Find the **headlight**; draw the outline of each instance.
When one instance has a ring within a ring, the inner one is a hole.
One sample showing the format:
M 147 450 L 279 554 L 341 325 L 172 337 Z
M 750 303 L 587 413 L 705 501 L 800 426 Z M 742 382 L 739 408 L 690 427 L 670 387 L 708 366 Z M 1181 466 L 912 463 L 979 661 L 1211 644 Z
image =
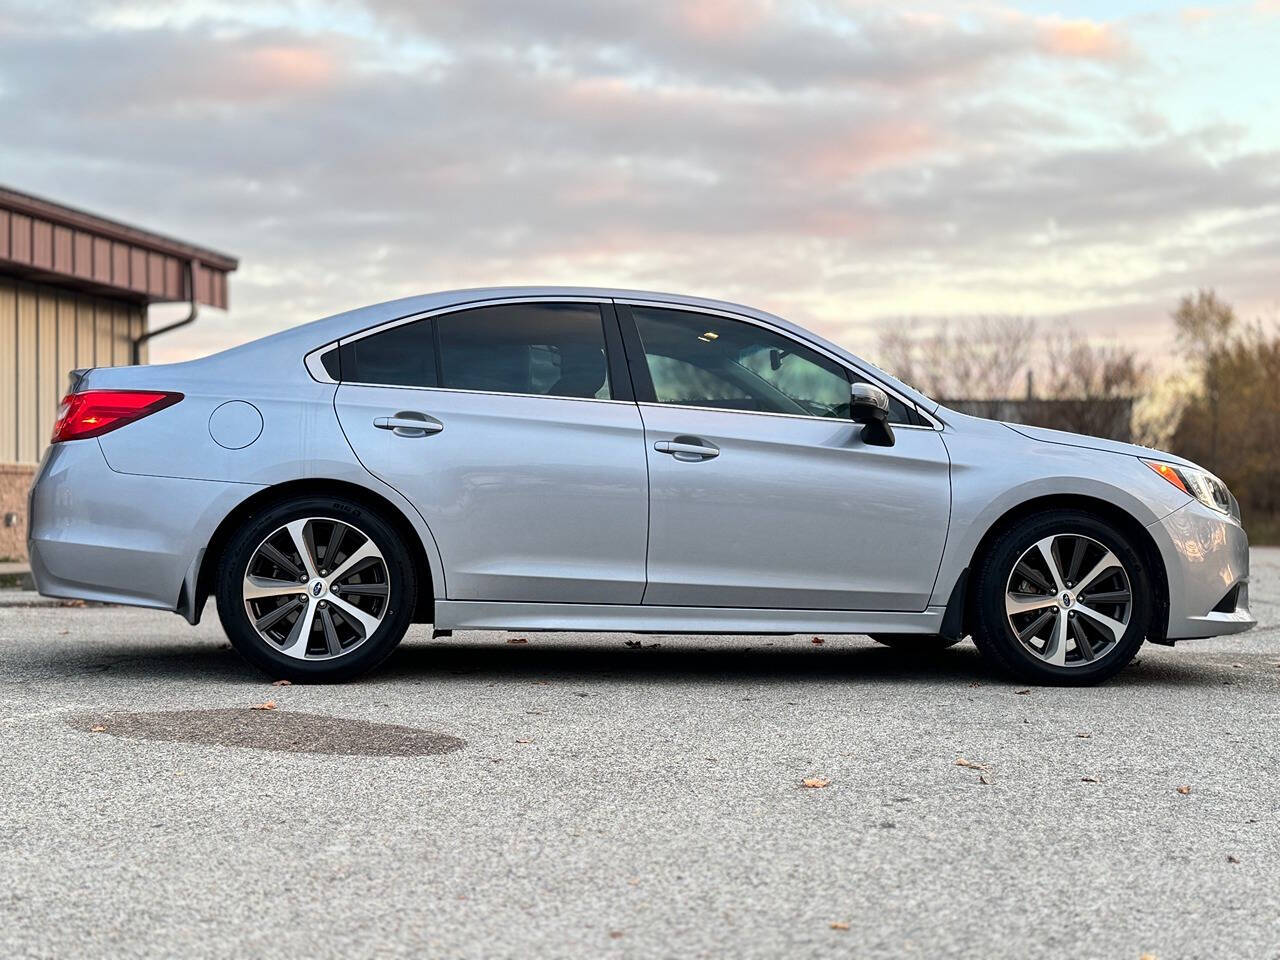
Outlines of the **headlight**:
M 1215 476 L 1201 469 L 1159 461 L 1142 459 L 1142 462 L 1170 483 L 1210 508 L 1225 514 L 1238 516 L 1238 508 L 1235 500 L 1224 483 Z

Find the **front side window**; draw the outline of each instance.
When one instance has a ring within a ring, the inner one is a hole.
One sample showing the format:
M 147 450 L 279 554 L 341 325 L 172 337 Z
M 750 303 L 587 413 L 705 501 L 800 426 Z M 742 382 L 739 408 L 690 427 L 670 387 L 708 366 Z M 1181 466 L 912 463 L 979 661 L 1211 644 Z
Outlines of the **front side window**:
M 439 353 L 440 386 L 452 389 L 579 398 L 608 399 L 612 397 L 608 375 L 602 313 L 595 303 L 526 303 L 495 305 L 445 314 L 436 318 Z
M 792 340 L 755 325 L 711 315 L 635 306 L 631 310 L 641 340 L 657 402 L 743 411 L 840 418 L 849 416 L 850 383 L 843 367 Z

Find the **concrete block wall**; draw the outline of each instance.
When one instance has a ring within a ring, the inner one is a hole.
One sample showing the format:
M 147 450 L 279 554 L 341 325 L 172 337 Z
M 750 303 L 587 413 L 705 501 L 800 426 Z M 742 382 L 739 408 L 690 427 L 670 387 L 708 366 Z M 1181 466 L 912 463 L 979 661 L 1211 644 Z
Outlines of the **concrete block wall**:
M 27 512 L 27 495 L 36 469 L 35 465 L 19 464 L 0 464 L 0 560 L 26 560 Z

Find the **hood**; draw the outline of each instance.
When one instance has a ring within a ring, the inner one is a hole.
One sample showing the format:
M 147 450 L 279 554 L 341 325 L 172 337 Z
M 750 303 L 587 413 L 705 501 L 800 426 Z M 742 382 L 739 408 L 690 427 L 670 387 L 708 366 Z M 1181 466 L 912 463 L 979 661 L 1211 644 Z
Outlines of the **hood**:
M 1198 467 L 1192 462 L 1172 454 L 1141 445 L 1028 425 L 1005 422 L 1003 425 L 1021 435 L 1038 441 L 1145 458 L 1157 459 L 1191 467 Z

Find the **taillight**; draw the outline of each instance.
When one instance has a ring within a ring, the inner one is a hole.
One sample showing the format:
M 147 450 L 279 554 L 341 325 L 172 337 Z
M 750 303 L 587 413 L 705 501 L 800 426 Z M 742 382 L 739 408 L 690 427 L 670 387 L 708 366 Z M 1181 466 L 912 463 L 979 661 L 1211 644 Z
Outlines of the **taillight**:
M 170 392 L 118 390 L 90 390 L 85 392 L 69 394 L 63 398 L 53 430 L 51 443 L 96 437 L 138 420 L 183 400 L 183 394 Z

